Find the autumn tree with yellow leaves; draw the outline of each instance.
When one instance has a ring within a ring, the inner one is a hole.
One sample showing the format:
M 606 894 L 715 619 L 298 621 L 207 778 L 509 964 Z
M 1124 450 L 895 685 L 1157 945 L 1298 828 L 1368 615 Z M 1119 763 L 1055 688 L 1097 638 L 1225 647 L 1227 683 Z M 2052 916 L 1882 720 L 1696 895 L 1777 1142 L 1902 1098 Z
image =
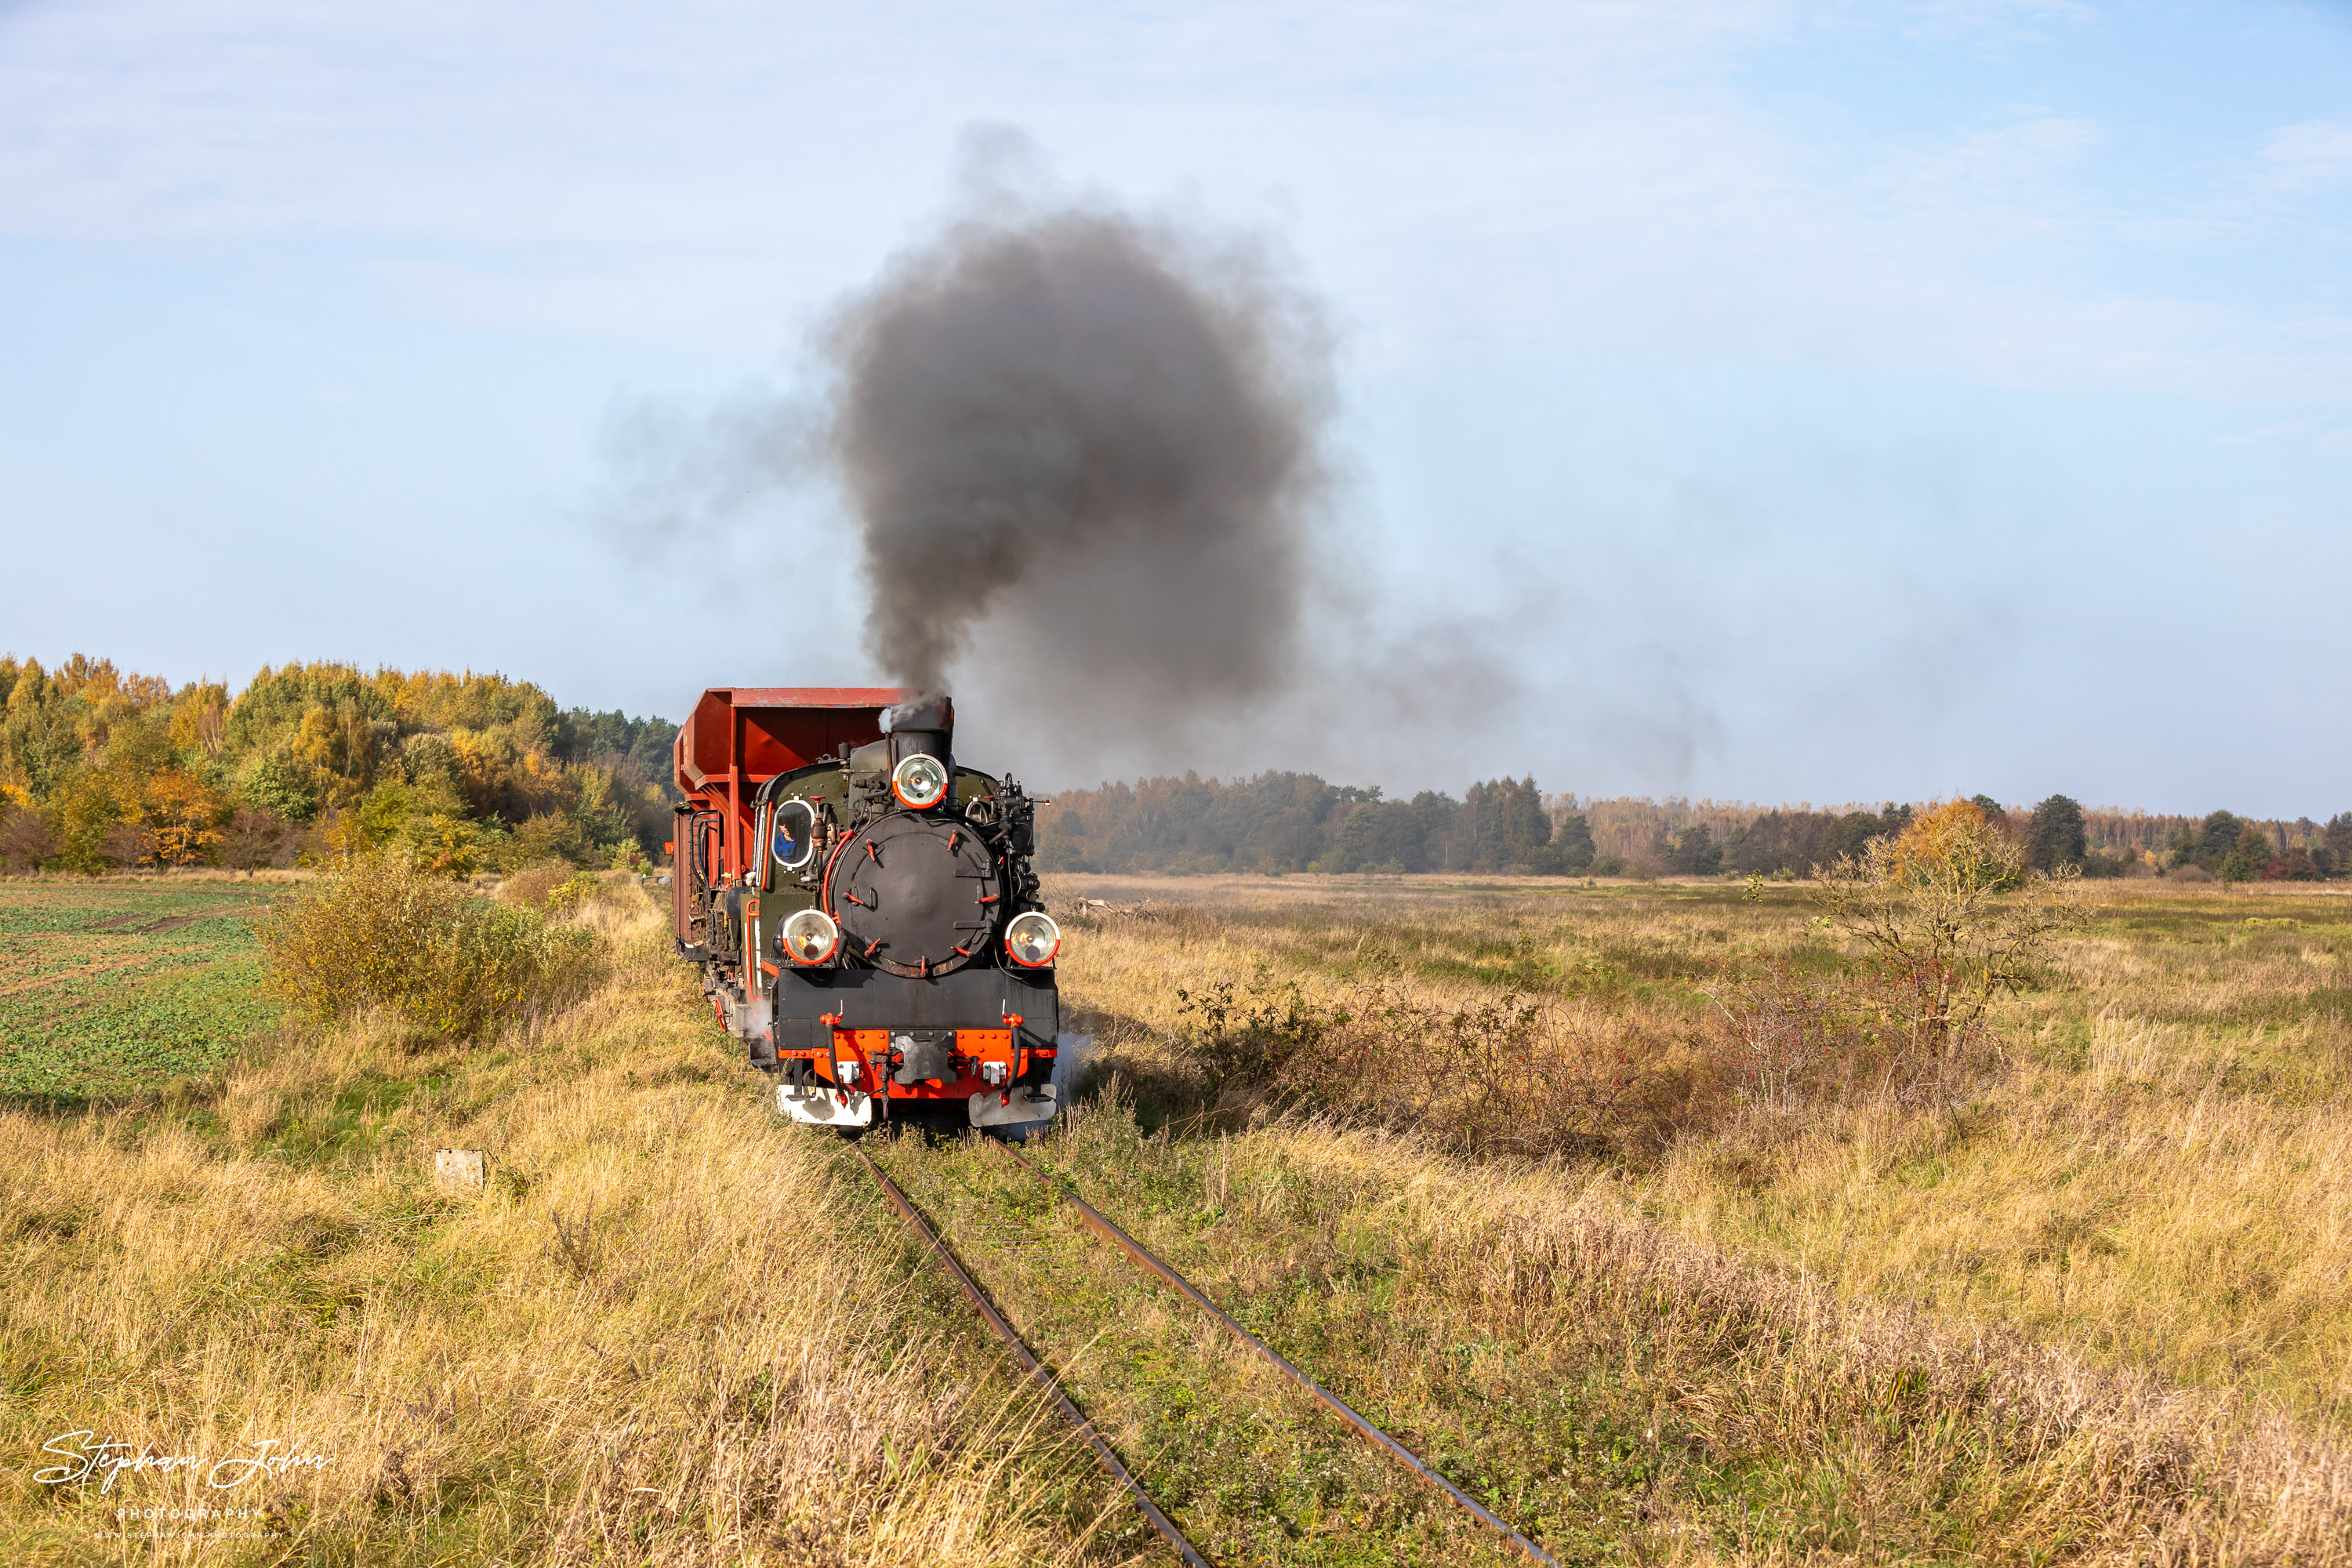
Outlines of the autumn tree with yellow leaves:
M 238 694 L 210 679 L 180 687 L 79 655 L 55 668 L 0 657 L 0 867 L 100 870 L 117 866 L 268 865 L 386 850 L 429 871 L 456 876 L 514 863 L 618 864 L 642 858 L 668 828 L 667 747 L 676 728 L 661 721 L 562 709 L 538 686 L 500 676 L 297 664 L 261 671 Z
M 1974 1041 L 1996 996 L 2023 986 L 2055 937 L 2087 922 L 2076 872 L 2072 867 L 2044 872 L 2031 866 L 2025 846 L 1969 801 L 1954 801 L 1916 813 L 1900 833 L 1876 838 L 1818 873 L 1812 895 L 1827 927 L 1861 944 L 1879 962 L 1903 1001 L 1904 1025 L 1916 1036 L 1915 1046 L 1930 1058 L 1948 1057 Z

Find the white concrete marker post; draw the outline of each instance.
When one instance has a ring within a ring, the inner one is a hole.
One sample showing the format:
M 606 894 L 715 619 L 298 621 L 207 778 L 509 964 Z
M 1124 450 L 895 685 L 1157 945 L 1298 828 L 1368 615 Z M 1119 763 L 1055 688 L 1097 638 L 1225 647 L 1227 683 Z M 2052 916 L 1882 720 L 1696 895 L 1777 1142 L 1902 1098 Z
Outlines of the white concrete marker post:
M 434 1184 L 440 1193 L 460 1195 L 482 1191 L 487 1183 L 487 1152 L 477 1150 L 439 1149 L 434 1152 Z

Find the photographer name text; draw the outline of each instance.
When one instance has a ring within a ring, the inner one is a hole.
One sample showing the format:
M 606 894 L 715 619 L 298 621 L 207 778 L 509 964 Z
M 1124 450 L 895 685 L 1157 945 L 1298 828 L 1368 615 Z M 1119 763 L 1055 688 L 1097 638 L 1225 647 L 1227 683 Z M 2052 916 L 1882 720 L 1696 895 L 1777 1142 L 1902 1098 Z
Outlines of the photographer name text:
M 257 1476 L 278 1478 L 298 1469 L 320 1469 L 335 1462 L 332 1457 L 304 1453 L 295 1447 L 280 1454 L 278 1439 L 259 1440 L 247 1446 L 248 1452 L 209 1460 L 201 1456 L 157 1454 L 152 1444 L 133 1445 L 117 1440 L 96 1441 L 94 1430 L 62 1433 L 44 1443 L 41 1452 L 68 1461 L 35 1471 L 33 1480 L 45 1485 L 84 1483 L 94 1474 L 101 1475 L 100 1494 L 107 1493 L 124 1472 L 138 1474 L 152 1470 L 166 1477 L 177 1470 L 203 1474 L 205 1486 L 220 1490 L 232 1490 Z

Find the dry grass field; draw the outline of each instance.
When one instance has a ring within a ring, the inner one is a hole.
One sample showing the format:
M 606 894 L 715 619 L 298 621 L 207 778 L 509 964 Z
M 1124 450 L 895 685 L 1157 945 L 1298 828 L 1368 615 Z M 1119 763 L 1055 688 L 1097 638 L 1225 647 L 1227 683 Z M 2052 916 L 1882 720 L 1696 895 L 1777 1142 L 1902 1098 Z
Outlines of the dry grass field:
M 1064 983 L 1092 1007 L 1105 1062 L 1182 1125 L 1189 1022 L 1179 994 L 1221 979 L 1249 994 L 1381 1016 L 1444 1021 L 1507 999 L 1534 1015 L 1520 1085 L 1554 1078 L 1565 1100 L 1591 1104 L 1591 1063 L 1615 1064 L 1620 1096 L 1581 1122 L 1631 1133 L 1598 1155 L 1512 1156 L 1510 1130 L 1446 1100 L 1369 1162 L 1402 1195 L 1454 1184 L 1490 1215 L 1507 1192 L 1561 1226 L 1594 1226 L 1619 1246 L 1696 1271 L 1705 1301 L 1744 1291 L 1778 1335 L 1832 1341 L 1780 1371 L 1821 1380 L 1803 1406 L 1819 1426 L 1722 1432 L 1722 1396 L 1697 1377 L 1665 1400 L 1717 1465 L 1757 1437 L 1787 1459 L 1873 1424 L 1862 1412 L 1837 1416 L 1853 1349 L 1912 1359 L 1925 1387 L 2012 1384 L 2038 1443 L 2116 1445 L 2136 1475 L 2187 1465 L 2200 1479 L 2142 1514 L 2098 1488 L 2069 1523 L 2000 1524 L 2034 1469 L 2013 1453 L 1990 1475 L 1899 1507 L 1913 1531 L 1895 1556 L 1960 1549 L 1922 1522 L 1939 1509 L 1965 1522 L 1972 1488 L 1990 1485 L 1986 1533 L 1962 1522 L 1966 1555 L 2135 1554 L 2170 1538 L 2230 1542 L 2232 1554 L 2340 1557 L 2352 1546 L 2352 1481 L 2340 1452 L 2352 1395 L 2352 904 L 2332 889 L 2182 893 L 2134 882 L 2096 889 L 2090 928 L 2054 947 L 2032 985 L 1996 1010 L 1997 1059 L 1948 1104 L 1906 1104 L 1866 1091 L 1780 1106 L 1742 1091 L 1717 1004 L 1770 963 L 1801 975 L 1851 968 L 1801 888 L 1349 879 L 1154 882 L 1070 878 L 1056 891 L 1110 903 L 1072 942 Z M 1305 1166 L 1307 1149 L 1362 1146 L 1267 1120 L 1280 1110 L 1227 1091 L 1205 1118 Z M 1781 1509 L 1780 1549 L 1853 1548 L 1867 1500 Z M 1455 1071 L 1463 1037 L 1440 1030 L 1389 1041 L 1438 1076 Z M 1899 1423 L 1910 1468 L 1975 1405 Z M 1740 1533 L 1698 1499 L 1685 1531 L 1725 1548 Z M 1671 1288 L 1649 1306 L 1667 1324 L 1690 1304 Z M 1664 1103 L 1638 1093 L 1644 1072 L 1675 1086 Z M 1488 1146 L 1476 1160 L 1445 1152 L 1468 1133 Z M 1837 1476 L 1866 1478 L 1869 1465 L 1838 1460 Z M 1917 1475 L 1879 1478 L 1898 1498 Z
M 1764 976 L 1829 986 L 1854 966 L 1795 888 L 1310 878 L 1132 881 L 1060 878 L 1066 996 L 1098 1038 L 1094 1097 L 1034 1153 L 1249 1324 L 1567 1562 L 2352 1562 L 2352 1243 L 2346 1223 L 2352 903 L 2336 895 L 2116 886 L 1996 1014 L 1992 1047 L 1948 1093 L 1907 1095 L 1851 1072 L 1776 1079 L 1733 1024 Z M 22 1096 L 1 1111 L 0 1560 L 15 1562 L 1019 1563 L 1171 1562 L 1037 1407 L 829 1135 L 785 1126 L 701 1006 L 650 902 L 624 889 L 570 917 L 605 944 L 609 977 L 591 1000 L 467 1049 L 378 1018 L 263 1034 L 226 1068 L 74 1104 Z M 1230 1563 L 1496 1563 L 1505 1560 L 1100 1250 L 1037 1184 L 986 1148 L 901 1139 L 871 1144 L 1213 1560 Z M 185 1468 L 44 1483 L 43 1443 L 80 1431 L 211 1462 L 268 1442 L 322 1459 L 222 1492 Z M 490 1152 L 487 1193 L 436 1195 L 428 1155 L 443 1145 Z M 200 1504 L 248 1510 L 215 1531 L 118 1513 Z M 1346 1066 L 1349 1083 L 1302 1089 L 1300 1063 Z
M 1860 1095 L 1852 1103 L 1773 1110 L 1735 1097 L 1693 1114 L 1656 1152 L 1562 1173 L 1573 1184 L 1680 1236 L 1804 1271 L 1847 1295 L 1903 1302 L 2034 1334 L 2109 1364 L 2147 1366 L 2178 1381 L 2268 1397 L 2330 1426 L 2352 1421 L 2352 898 L 2326 889 L 2174 893 L 2143 882 L 2095 886 L 2095 924 L 2054 948 L 2037 984 L 1996 1013 L 2004 1061 L 1956 1106 L 1906 1108 Z M 1145 1079 L 1168 1068 L 1166 1041 L 1181 1031 L 1175 993 L 1218 975 L 1247 987 L 1259 968 L 1341 1002 L 1365 984 L 1368 952 L 1438 1011 L 1517 993 L 1546 1005 L 1546 1045 L 1564 1057 L 1721 1055 L 1713 1002 L 1767 961 L 1821 971 L 1848 961 L 1819 929 L 1802 887 L 1767 886 L 1754 903 L 1727 884 L 1582 889 L 1538 883 L 1448 885 L 1433 879 L 1359 890 L 1339 879 L 1142 884 L 1083 879 L 1065 895 L 1144 905 L 1147 914 L 1101 917 L 1073 946 L 1065 984 L 1094 1006 L 1111 1057 Z
M 836 1148 L 778 1124 L 667 952 L 667 918 L 632 890 L 634 906 L 592 910 L 618 962 L 595 1001 L 490 1047 L 464 1052 L 376 1021 L 268 1042 L 211 1085 L 71 1113 L 28 1106 L 0 1112 L 0 1239 L 11 1284 L 0 1301 L 0 1562 L 37 1563 L 1030 1563 L 1103 1552 L 1101 1487 L 986 1358 L 942 1341 L 963 1319 L 915 1267 L 871 1268 L 901 1244 L 891 1221 L 844 1179 Z M 36 1479 L 110 1439 L 159 1456 L 197 1456 L 206 1468 L 94 1473 L 81 1485 Z M 428 1155 L 443 1145 L 488 1150 L 493 1183 L 479 1197 L 436 1196 Z M 209 1466 L 259 1452 L 320 1459 L 274 1474 L 233 1468 L 214 1489 Z M 195 1524 L 168 1515 L 201 1506 L 233 1511 Z

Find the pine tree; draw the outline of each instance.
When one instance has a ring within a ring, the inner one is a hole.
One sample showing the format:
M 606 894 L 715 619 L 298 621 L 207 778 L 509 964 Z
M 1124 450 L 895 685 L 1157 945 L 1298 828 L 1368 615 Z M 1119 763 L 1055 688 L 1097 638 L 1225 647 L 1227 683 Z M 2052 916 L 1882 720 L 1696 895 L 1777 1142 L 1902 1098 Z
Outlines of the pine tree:
M 2063 795 L 2053 795 L 2034 807 L 2029 818 L 2026 832 L 2026 847 L 2030 863 L 2037 869 L 2047 871 L 2082 864 L 2088 849 L 2084 813 L 2080 804 Z

